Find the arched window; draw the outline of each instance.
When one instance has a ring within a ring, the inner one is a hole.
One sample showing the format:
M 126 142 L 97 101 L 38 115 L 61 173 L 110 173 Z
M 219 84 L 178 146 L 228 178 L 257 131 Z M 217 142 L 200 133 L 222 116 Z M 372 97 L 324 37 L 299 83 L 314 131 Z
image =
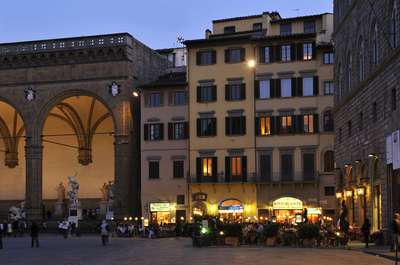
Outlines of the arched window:
M 364 74 L 365 74 L 364 70 L 364 66 L 365 46 L 364 41 L 361 36 L 359 42 L 358 60 L 359 68 L 358 75 L 359 81 L 363 81 L 364 79 Z
M 398 1 L 394 0 L 393 5 L 392 12 L 390 20 L 389 31 L 390 40 L 391 48 L 396 48 L 398 44 L 397 43 L 397 21 L 398 17 L 397 2 Z
M 324 154 L 324 172 L 333 172 L 334 170 L 334 152 L 332 151 L 326 151 Z
M 372 36 L 371 40 L 372 40 L 371 48 L 372 48 L 371 52 L 372 60 L 372 64 L 374 65 L 378 64 L 379 58 L 379 42 L 378 27 L 377 23 L 375 23 L 372 28 Z
M 333 114 L 331 110 L 326 110 L 323 115 L 323 119 L 324 131 L 333 131 L 334 129 L 334 125 Z

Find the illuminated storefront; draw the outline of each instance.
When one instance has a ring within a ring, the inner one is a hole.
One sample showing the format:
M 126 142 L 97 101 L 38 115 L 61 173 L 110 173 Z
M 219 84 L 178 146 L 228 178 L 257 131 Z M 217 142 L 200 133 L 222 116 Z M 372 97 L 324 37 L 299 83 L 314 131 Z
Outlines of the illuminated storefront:
M 175 223 L 175 208 L 173 204 L 168 202 L 155 202 L 150 204 L 151 223 L 156 223 L 160 224 L 162 223 L 166 224 L 171 223 Z
M 219 205 L 218 210 L 219 218 L 221 218 L 224 220 L 235 221 L 239 221 L 243 218 L 244 208 L 242 204 L 239 200 L 233 199 L 229 199 L 222 201 Z

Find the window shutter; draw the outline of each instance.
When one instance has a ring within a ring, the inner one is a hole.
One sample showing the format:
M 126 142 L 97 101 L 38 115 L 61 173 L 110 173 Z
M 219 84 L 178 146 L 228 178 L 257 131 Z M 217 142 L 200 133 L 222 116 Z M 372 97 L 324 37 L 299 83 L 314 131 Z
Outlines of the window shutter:
M 274 61 L 279 62 L 281 61 L 281 46 L 279 45 L 274 47 L 276 48 L 274 49 L 275 51 L 274 50 L 275 56 Z
M 260 88 L 260 81 L 258 80 L 254 80 L 254 95 L 256 99 L 259 99 L 260 97 L 260 92 L 259 94 L 260 90 L 259 92 Z
M 244 116 L 242 117 L 241 118 L 241 129 L 243 130 L 241 130 L 243 134 L 246 134 L 246 117 Z
M 316 44 L 314 41 L 312 44 L 312 59 L 315 60 L 316 58 Z
M 319 116 L 318 114 L 314 114 L 313 116 L 314 132 L 317 133 L 319 132 Z
M 269 49 L 269 61 L 270 59 L 269 63 L 273 63 L 275 61 L 274 54 L 274 49 L 273 51 L 274 47 L 272 46 L 270 46 Z
M 245 48 L 241 48 L 240 51 L 241 60 L 242 62 L 245 61 L 246 56 L 246 52 Z
M 225 131 L 226 135 L 230 135 L 231 130 L 230 128 L 231 126 L 230 121 L 230 117 L 226 117 L 225 120 Z
M 260 136 L 261 129 L 260 126 L 260 117 L 255 117 L 255 134 L 256 136 Z
M 275 82 L 275 97 L 279 98 L 280 96 L 281 98 L 281 79 L 276 79 Z
M 197 65 L 201 65 L 201 52 L 197 52 L 196 55 L 196 63 Z
M 168 123 L 168 139 L 171 140 L 174 138 L 173 135 L 173 123 Z
M 259 50 L 259 62 L 261 63 L 265 63 L 265 47 L 260 47 Z
M 276 123 L 277 117 L 273 116 L 270 117 L 271 125 L 270 123 L 271 129 L 271 135 L 277 134 L 276 133 L 277 130 L 275 129 L 277 128 Z
M 160 140 L 163 140 L 164 138 L 164 124 L 160 123 L 162 124 L 159 124 L 160 128 Z
M 227 49 L 225 51 L 225 63 L 229 63 L 230 61 L 230 51 L 231 50 Z
M 212 173 L 213 177 L 216 182 L 218 181 L 218 168 L 217 161 L 218 163 L 217 157 L 213 157 L 212 160 Z
M 297 80 L 296 78 L 292 78 L 291 81 L 291 87 L 292 93 L 292 97 L 296 97 L 297 95 Z
M 246 85 L 247 84 L 243 83 L 241 85 L 241 99 L 244 100 L 246 99 Z
M 216 136 L 217 134 L 217 120 L 216 118 L 212 118 L 212 124 L 213 132 L 213 136 Z
M 314 96 L 318 96 L 319 94 L 319 80 L 318 76 L 314 76 L 313 81 Z
M 296 129 L 297 133 L 302 134 L 304 133 L 304 122 L 303 115 L 297 115 L 297 127 Z
M 148 135 L 148 131 L 149 127 L 148 129 L 149 125 L 148 124 L 144 124 L 144 140 L 147 141 L 148 139 L 149 133 Z
M 186 122 L 184 124 L 184 131 L 185 129 L 184 133 L 185 135 L 184 134 L 185 139 L 188 139 L 189 137 L 189 124 L 190 123 Z
M 302 77 L 298 77 L 297 80 L 297 96 L 303 96 L 303 79 Z
M 200 137 L 201 135 L 201 119 L 197 119 L 197 136 Z
M 280 133 L 281 125 L 281 121 L 282 117 L 278 116 L 279 117 L 275 117 L 275 131 L 278 136 Z
M 216 52 L 214 49 L 212 52 L 211 50 L 212 58 L 212 64 L 216 64 Z
M 296 59 L 296 46 L 295 44 L 291 44 L 290 46 L 291 48 L 291 52 L 290 50 L 291 54 L 291 61 L 295 61 Z
M 174 103 L 174 99 L 173 101 L 175 92 L 171 91 L 172 92 L 167 93 L 168 97 L 168 105 L 173 105 Z
M 225 157 L 225 182 L 230 182 L 231 178 L 231 158 L 229 157 Z
M 242 180 L 243 182 L 247 182 L 247 158 L 248 157 L 244 156 L 241 158 L 242 166 Z
M 231 85 L 227 84 L 225 86 L 225 100 L 227 100 L 227 101 L 231 99 L 230 92 L 230 86 Z
M 215 101 L 217 100 L 217 86 L 213 85 L 215 86 L 212 86 L 212 100 Z
M 303 51 L 304 51 L 303 48 L 303 43 L 297 43 L 297 60 L 301 60 L 305 59 L 302 57 L 304 56 Z
M 275 80 L 273 79 L 268 80 L 270 81 L 270 97 L 272 98 L 276 97 L 275 84 Z
M 164 93 L 160 92 L 160 106 L 163 106 L 164 104 Z
M 197 102 L 200 103 L 202 102 L 201 95 L 201 91 L 202 87 L 201 86 L 197 86 Z
M 296 133 L 297 123 L 297 116 L 295 115 L 293 115 L 291 116 L 292 120 L 292 125 L 290 131 L 293 135 L 294 134 Z
M 201 182 L 202 178 L 202 158 L 196 158 L 196 172 L 197 182 Z

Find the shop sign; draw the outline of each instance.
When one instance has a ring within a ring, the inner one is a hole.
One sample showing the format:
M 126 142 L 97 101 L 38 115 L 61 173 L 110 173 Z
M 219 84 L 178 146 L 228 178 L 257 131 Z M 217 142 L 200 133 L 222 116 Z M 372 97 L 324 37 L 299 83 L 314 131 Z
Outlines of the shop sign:
M 320 215 L 322 214 L 322 210 L 319 208 L 308 208 L 307 211 L 308 215 Z
M 273 202 L 273 209 L 278 210 L 294 210 L 303 209 L 303 202 L 300 200 L 295 198 L 289 197 L 283 197 Z
M 386 136 L 386 164 L 388 164 L 388 165 L 393 163 L 393 139 L 394 139 L 392 134 L 391 133 Z
M 392 143 L 393 141 L 392 148 L 392 154 L 393 170 L 396 170 L 400 168 L 400 141 L 399 136 L 400 130 L 396 131 L 392 134 Z
M 158 203 L 150 203 L 150 212 L 169 212 L 171 208 L 171 206 L 169 202 L 160 202 Z

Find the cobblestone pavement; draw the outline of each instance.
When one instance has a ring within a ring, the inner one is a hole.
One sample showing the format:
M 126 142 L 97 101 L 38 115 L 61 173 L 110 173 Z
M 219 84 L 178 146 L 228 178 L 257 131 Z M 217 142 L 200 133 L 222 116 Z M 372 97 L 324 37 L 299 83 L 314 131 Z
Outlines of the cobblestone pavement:
M 191 241 L 187 239 L 116 239 L 112 239 L 110 245 L 105 247 L 101 246 L 99 237 L 89 236 L 85 237 L 64 239 L 60 236 L 42 236 L 39 249 L 30 249 L 29 238 L 5 239 L 5 249 L 0 250 L 0 265 L 7 265 L 118 265 L 187 265 L 220 265 L 237 265 L 241 264 L 252 265 L 326 265 L 379 265 L 394 264 L 391 261 L 356 251 L 325 249 L 278 248 L 267 248 L 249 247 L 231 248 L 219 247 L 195 249 L 191 247 Z

